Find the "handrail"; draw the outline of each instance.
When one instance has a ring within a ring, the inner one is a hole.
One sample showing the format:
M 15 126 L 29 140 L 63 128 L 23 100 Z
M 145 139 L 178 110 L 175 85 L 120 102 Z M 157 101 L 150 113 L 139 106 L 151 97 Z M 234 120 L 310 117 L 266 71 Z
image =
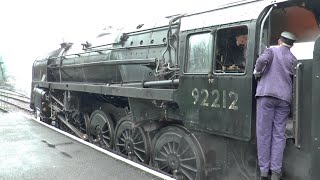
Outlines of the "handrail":
M 295 146 L 300 149 L 301 148 L 300 135 L 300 114 L 299 110 L 300 110 L 299 106 L 300 102 L 299 94 L 300 92 L 300 75 L 301 71 L 302 63 L 298 63 L 295 69 L 296 73 L 295 75 L 296 79 L 295 90 L 296 88 L 295 95 L 295 137 Z
M 273 9 L 273 8 L 277 6 L 277 4 L 274 4 L 269 10 L 266 15 L 262 21 L 260 31 L 259 44 L 261 44 L 264 26 L 266 20 L 269 16 Z M 261 52 L 262 50 L 261 45 L 259 45 L 259 55 L 263 52 Z
M 87 54 L 94 52 L 100 53 L 104 51 L 121 50 L 137 49 L 142 48 L 148 48 L 159 47 L 166 46 L 166 43 L 160 43 L 158 44 L 141 45 L 135 46 L 119 47 L 115 47 L 100 49 L 95 49 L 95 47 L 94 47 L 91 49 L 87 49 L 87 51 L 82 52 L 75 54 L 69 54 L 53 58 L 54 59 L 64 57 L 62 58 L 67 58 L 69 56 L 74 56 L 74 55 L 78 56 L 78 57 L 82 55 Z
M 63 63 L 62 62 L 60 66 L 48 66 L 51 68 L 75 68 L 92 66 L 109 65 L 144 65 L 155 66 L 156 64 L 157 58 L 150 58 L 146 59 L 132 59 L 114 60 L 110 60 L 93 62 L 81 63 L 75 64 L 71 64 L 63 65 Z

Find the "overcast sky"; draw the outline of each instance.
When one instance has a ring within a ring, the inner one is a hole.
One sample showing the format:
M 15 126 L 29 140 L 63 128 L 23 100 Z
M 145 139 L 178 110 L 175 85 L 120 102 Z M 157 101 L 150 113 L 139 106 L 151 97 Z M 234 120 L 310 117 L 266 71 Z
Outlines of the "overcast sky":
M 45 54 L 58 47 L 62 41 L 72 41 L 75 39 L 87 39 L 106 26 L 118 26 L 135 23 L 137 24 L 144 23 L 158 17 L 163 17 L 179 13 L 184 13 L 207 10 L 211 9 L 217 5 L 222 3 L 240 1 L 238 0 L 167 0 L 117 0 L 113 1 L 107 0 L 10 0 L 10 1 L 0 1 L 0 56 L 3 56 L 9 72 L 16 77 L 18 88 L 29 88 L 31 81 L 31 69 L 33 61 L 37 57 Z

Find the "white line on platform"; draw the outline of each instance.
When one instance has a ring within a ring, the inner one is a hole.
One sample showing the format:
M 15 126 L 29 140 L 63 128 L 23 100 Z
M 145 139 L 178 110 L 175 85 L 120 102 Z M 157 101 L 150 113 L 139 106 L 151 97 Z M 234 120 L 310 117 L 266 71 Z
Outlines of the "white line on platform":
M 118 155 L 106 150 L 92 144 L 79 138 L 72 135 L 68 133 L 54 127 L 38 120 L 33 117 L 32 116 L 21 113 L 24 117 L 31 119 L 53 130 L 58 132 L 75 140 L 79 142 L 97 150 L 112 157 L 116 159 L 124 162 L 142 170 L 158 177 L 167 180 L 176 180 L 168 176 L 161 173 L 146 167 L 140 164 L 134 162 Z

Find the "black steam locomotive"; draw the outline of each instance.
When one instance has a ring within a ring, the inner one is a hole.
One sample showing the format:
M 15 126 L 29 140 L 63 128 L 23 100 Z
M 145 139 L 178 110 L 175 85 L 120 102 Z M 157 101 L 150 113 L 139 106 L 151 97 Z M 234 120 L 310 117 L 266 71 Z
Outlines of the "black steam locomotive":
M 272 1 L 262 0 L 256 1 L 250 0 L 226 5 L 205 12 L 172 16 L 164 24 L 159 21 L 153 25 L 141 24 L 131 30 L 124 29 L 115 33 L 103 33 L 98 36 L 96 41 L 86 42 L 82 44 L 62 43 L 60 48 L 50 53 L 42 59 L 34 61 L 31 102 L 30 106 L 35 109 L 41 120 L 54 125 L 100 147 L 116 151 L 132 160 L 150 165 L 178 179 L 254 180 L 258 178 L 255 131 L 255 95 L 256 82 L 252 75 L 255 61 L 263 49 L 261 45 L 270 46 L 276 45 L 281 32 L 285 30 L 294 33 L 299 39 L 291 50 L 298 59 L 294 81 L 294 99 L 291 116 L 287 125 L 287 142 L 284 158 L 284 179 L 295 180 L 320 180 L 320 114 L 318 109 L 320 105 L 320 40 L 319 36 L 320 6 L 318 0 L 276 0 Z M 248 34 L 248 42 L 246 50 L 236 44 L 235 36 L 239 34 Z

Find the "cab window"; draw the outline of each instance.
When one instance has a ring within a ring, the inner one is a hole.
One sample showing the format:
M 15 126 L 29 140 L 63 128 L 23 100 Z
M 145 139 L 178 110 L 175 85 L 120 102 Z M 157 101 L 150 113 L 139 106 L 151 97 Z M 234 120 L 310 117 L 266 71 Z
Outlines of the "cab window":
M 189 36 L 188 43 L 187 62 L 185 68 L 185 72 L 188 73 L 208 73 L 210 70 L 209 46 L 210 38 L 210 33 L 203 33 L 201 34 L 197 34 Z
M 216 42 L 216 53 L 214 67 L 214 73 L 244 73 L 245 71 L 247 58 L 248 36 L 248 30 L 247 26 L 240 26 L 236 27 L 220 29 L 217 31 Z

